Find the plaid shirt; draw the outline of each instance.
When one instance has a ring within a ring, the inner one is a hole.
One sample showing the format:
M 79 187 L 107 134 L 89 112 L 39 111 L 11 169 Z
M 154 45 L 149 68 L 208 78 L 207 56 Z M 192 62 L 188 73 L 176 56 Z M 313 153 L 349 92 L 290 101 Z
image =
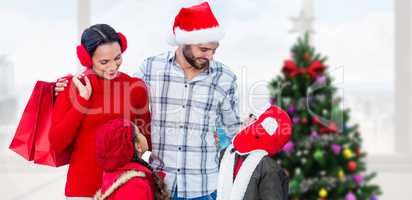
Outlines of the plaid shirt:
M 152 115 L 151 128 L 153 154 L 157 156 L 164 161 L 164 166 L 154 166 L 159 170 L 164 170 L 166 174 L 165 182 L 170 190 L 177 187 L 177 197 L 190 198 L 205 196 L 215 191 L 217 187 L 218 162 L 218 145 L 215 144 L 214 133 L 217 127 L 223 127 L 226 131 L 227 137 L 232 138 L 239 128 L 240 124 L 237 85 L 237 76 L 221 63 L 216 61 L 211 61 L 209 67 L 191 80 L 187 80 L 183 70 L 175 61 L 175 52 L 170 52 L 156 56 L 147 58 L 139 68 L 139 72 L 135 74 L 146 82 L 150 92 L 150 103 Z

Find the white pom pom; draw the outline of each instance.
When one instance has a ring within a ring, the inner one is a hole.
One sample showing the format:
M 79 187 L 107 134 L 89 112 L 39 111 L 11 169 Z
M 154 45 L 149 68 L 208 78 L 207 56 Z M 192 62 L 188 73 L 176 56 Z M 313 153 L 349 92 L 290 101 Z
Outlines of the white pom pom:
M 278 126 L 278 125 L 277 121 L 273 118 L 271 117 L 267 117 L 261 124 L 268 134 L 272 136 L 275 132 Z

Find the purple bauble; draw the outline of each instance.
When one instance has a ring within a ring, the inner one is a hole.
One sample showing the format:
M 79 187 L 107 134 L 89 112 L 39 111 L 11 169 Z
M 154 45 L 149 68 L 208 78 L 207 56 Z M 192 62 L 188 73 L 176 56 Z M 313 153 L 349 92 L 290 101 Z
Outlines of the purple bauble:
M 355 175 L 352 177 L 353 181 L 358 185 L 361 185 L 363 182 L 363 176 L 359 174 Z
M 377 196 L 373 196 L 369 199 L 372 200 L 378 200 L 378 197 Z
M 356 200 L 356 196 L 351 192 L 350 192 L 345 196 L 345 200 Z
M 310 137 L 313 139 L 318 139 L 319 137 L 319 135 L 317 131 L 312 131 Z
M 316 78 L 316 83 L 320 85 L 324 85 L 326 82 L 326 77 L 324 76 L 320 76 Z
M 293 115 L 295 113 L 296 109 L 297 108 L 293 105 L 289 105 L 291 106 L 288 106 L 287 112 L 291 115 Z
M 270 100 L 269 100 L 271 105 L 276 105 L 277 103 L 277 99 L 272 97 L 271 96 Z
M 292 118 L 292 120 L 294 124 L 298 124 L 300 120 L 299 117 L 296 116 Z
M 341 151 L 342 147 L 338 144 L 332 144 L 331 147 L 332 150 L 335 155 L 339 155 Z
M 294 143 L 291 141 L 290 141 L 286 144 L 285 145 L 283 148 L 283 151 L 286 153 L 291 153 L 293 151 L 294 147 Z

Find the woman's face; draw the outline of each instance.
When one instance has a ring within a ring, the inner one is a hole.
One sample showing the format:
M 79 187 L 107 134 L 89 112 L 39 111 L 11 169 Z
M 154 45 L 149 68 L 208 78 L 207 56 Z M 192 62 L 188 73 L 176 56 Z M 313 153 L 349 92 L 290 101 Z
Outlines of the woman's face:
M 122 62 L 122 59 L 121 48 L 118 42 L 114 42 L 110 43 L 106 43 L 98 46 L 95 51 L 92 57 L 93 65 L 93 71 L 99 76 L 105 79 L 111 80 L 112 79 L 116 78 L 118 74 L 118 70 Z

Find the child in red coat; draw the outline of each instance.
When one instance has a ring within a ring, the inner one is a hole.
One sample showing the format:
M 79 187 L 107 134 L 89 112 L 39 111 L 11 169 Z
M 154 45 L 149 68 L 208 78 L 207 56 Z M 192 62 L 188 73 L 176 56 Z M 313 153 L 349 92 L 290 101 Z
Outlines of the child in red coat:
M 164 200 L 169 199 L 169 194 L 164 183 L 148 164 L 148 163 L 141 158 L 148 153 L 148 146 L 146 138 L 140 133 L 138 128 L 130 121 L 118 118 L 110 121 L 101 126 L 97 131 L 96 140 L 96 150 L 97 160 L 104 170 L 101 190 L 95 196 L 95 200 Z

